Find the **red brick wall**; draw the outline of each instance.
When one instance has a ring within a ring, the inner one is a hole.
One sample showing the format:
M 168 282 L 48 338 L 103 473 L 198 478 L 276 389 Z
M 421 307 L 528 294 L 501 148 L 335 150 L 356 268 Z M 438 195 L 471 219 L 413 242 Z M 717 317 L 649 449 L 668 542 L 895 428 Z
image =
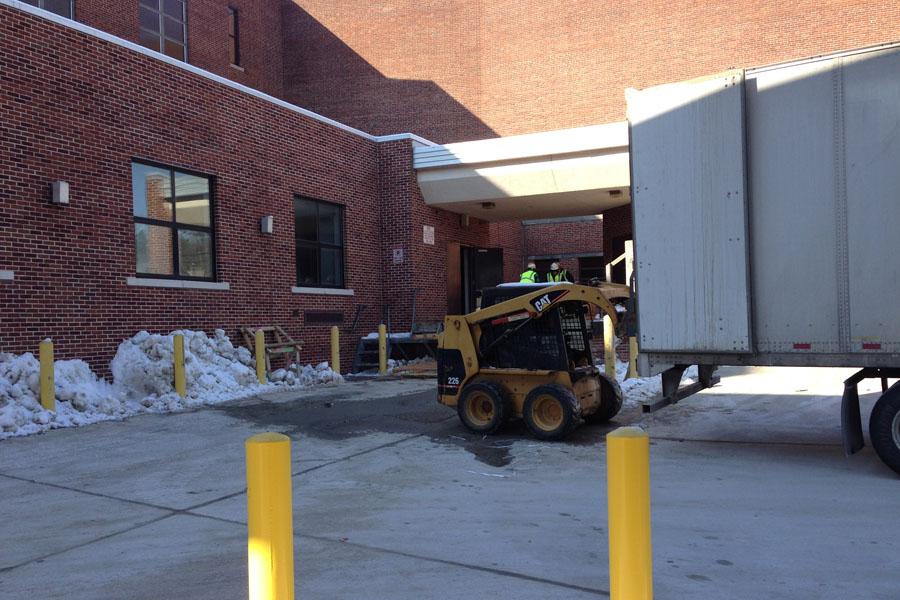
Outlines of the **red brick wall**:
M 900 39 L 900 3 L 859 0 L 796 0 L 792 2 L 713 0 L 623 0 L 615 3 L 596 0 L 494 0 L 490 2 L 398 0 L 389 3 L 364 0 L 294 0 L 295 9 L 286 12 L 286 95 L 299 104 L 339 120 L 379 134 L 408 130 L 442 143 L 603 123 L 624 119 L 624 88 L 646 86 L 714 73 L 730 67 L 753 66 Z
M 188 59 L 191 64 L 238 82 L 274 95 L 282 95 L 282 0 L 187 0 Z M 75 17 L 78 21 L 138 44 L 138 0 L 75 0 Z M 242 70 L 232 67 L 229 60 L 228 7 L 238 8 Z
M 491 247 L 491 228 L 488 223 L 473 219 L 467 227 L 463 226 L 459 215 L 427 206 L 415 181 L 412 159 L 412 145 L 408 140 L 379 144 L 379 160 L 381 175 L 383 246 L 385 285 L 385 307 L 390 309 L 392 327 L 394 331 L 408 331 L 411 324 L 412 290 L 419 288 L 416 298 L 416 321 L 442 321 L 448 311 L 447 280 L 448 254 L 453 243 L 477 247 Z M 435 228 L 435 241 L 433 245 L 424 243 L 423 227 L 427 225 Z M 393 252 L 396 248 L 403 251 L 403 263 L 393 264 Z
M 44 336 L 55 338 L 58 358 L 84 358 L 103 373 L 119 342 L 143 328 L 161 333 L 184 327 L 209 331 L 220 326 L 234 337 L 239 326 L 279 323 L 305 344 L 304 360 L 319 360 L 327 356 L 328 326 L 304 326 L 303 311 L 313 309 L 340 310 L 349 326 L 357 303 L 367 304 L 360 330 L 373 330 L 382 298 L 382 265 L 379 243 L 380 194 L 377 144 L 167 64 L 5 6 L 0 7 L 0 265 L 15 272 L 15 281 L 0 283 L 0 351 L 33 351 Z M 135 241 L 132 215 L 131 160 L 138 157 L 214 176 L 217 280 L 231 283 L 228 291 L 146 288 L 125 285 L 135 270 Z M 296 193 L 345 205 L 347 285 L 357 293 L 352 298 L 291 294 L 295 278 L 292 198 Z M 71 205 L 60 207 L 49 204 L 49 182 L 60 179 L 71 184 Z M 274 236 L 259 234 L 259 217 L 274 214 Z M 355 341 L 344 328 L 344 365 L 349 365 Z
M 528 256 L 543 256 L 569 254 L 603 253 L 603 220 L 596 219 L 589 221 L 582 221 L 554 223 L 532 224 L 524 225 L 525 232 L 526 252 Z

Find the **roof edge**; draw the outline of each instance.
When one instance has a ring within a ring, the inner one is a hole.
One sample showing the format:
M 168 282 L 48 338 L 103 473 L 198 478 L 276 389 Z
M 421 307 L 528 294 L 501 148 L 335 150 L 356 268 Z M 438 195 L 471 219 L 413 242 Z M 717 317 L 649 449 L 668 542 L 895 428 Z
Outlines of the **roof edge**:
M 403 133 L 380 136 L 375 136 L 340 122 L 213 73 L 186 62 L 175 59 L 72 19 L 66 18 L 46 10 L 32 6 L 18 0 L 0 0 L 0 5 L 10 7 L 65 27 L 108 42 L 197 75 L 315 120 L 376 143 L 407 139 L 424 146 L 435 146 L 435 143 L 412 133 Z

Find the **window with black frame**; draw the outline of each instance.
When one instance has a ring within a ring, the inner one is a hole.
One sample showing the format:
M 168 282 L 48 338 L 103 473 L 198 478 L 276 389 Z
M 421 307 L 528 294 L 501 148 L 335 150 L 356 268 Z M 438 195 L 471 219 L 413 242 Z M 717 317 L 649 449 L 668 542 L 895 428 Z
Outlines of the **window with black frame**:
M 208 280 L 214 280 L 214 256 L 211 183 L 211 177 L 152 164 L 132 162 L 133 211 L 136 246 L 136 275 L 148 277 Z
M 140 0 L 139 11 L 139 40 L 142 45 L 176 59 L 186 61 L 187 57 L 186 46 L 186 23 L 185 4 L 184 0 Z
M 297 286 L 339 288 L 344 287 L 343 207 L 336 204 L 297 196 L 294 200 Z
M 73 18 L 73 10 L 74 0 L 22 0 L 27 4 L 37 7 L 67 18 Z

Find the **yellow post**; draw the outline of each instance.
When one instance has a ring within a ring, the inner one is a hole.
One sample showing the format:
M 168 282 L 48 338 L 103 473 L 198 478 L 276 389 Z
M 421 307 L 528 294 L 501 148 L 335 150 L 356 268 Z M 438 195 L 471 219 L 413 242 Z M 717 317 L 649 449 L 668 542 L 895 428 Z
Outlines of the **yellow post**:
M 612 321 L 609 315 L 603 315 L 603 335 L 605 372 L 608 377 L 614 380 L 616 377 L 616 363 L 615 344 L 616 338 Z
M 261 330 L 257 330 L 255 333 L 255 349 L 256 371 L 258 380 L 260 384 L 266 384 L 266 371 L 265 348 L 265 333 Z
M 175 334 L 173 339 L 174 343 L 174 354 L 173 358 L 174 366 L 174 385 L 176 393 L 181 397 L 186 397 L 186 391 L 185 365 L 184 352 L 184 336 L 181 334 Z
M 39 354 L 40 372 L 39 376 L 40 386 L 40 403 L 43 408 L 49 411 L 55 411 L 55 394 L 54 371 L 54 348 L 53 343 L 49 338 L 39 343 Z
M 628 340 L 629 344 L 629 364 L 625 379 L 637 378 L 638 376 L 636 365 L 636 361 L 638 353 L 638 348 L 637 341 L 635 336 L 629 336 Z
M 294 572 L 292 514 L 292 493 L 290 439 L 286 435 L 275 433 L 262 433 L 249 438 L 245 441 L 246 457 L 248 516 L 248 572 L 250 600 L 294 600 Z
M 639 427 L 624 427 L 607 434 L 608 527 L 609 531 L 610 600 L 652 600 L 652 571 L 649 460 L 649 438 L 647 433 Z
M 339 334 L 339 330 L 337 326 L 333 326 L 331 329 L 331 368 L 336 373 L 340 373 L 340 353 Z
M 386 327 L 384 324 L 380 324 L 378 328 L 379 344 L 378 342 L 379 358 L 379 373 L 383 375 L 387 373 L 387 348 Z

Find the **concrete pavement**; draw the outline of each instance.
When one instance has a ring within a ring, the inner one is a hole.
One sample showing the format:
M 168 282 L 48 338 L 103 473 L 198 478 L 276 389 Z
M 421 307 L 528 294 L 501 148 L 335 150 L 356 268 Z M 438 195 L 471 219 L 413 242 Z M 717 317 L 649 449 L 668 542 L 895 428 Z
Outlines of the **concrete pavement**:
M 0 442 L 0 598 L 246 598 L 246 510 L 243 441 L 261 430 L 282 431 L 293 438 L 297 598 L 586 598 L 609 595 L 603 435 L 613 427 L 583 427 L 565 443 L 539 443 L 514 424 L 499 436 L 484 438 L 465 433 L 451 410 L 434 403 L 433 382 L 360 382 L 316 391 L 284 393 L 187 413 L 149 416 Z M 868 449 L 847 460 L 840 451 L 839 408 L 841 370 L 727 370 L 720 386 L 642 420 L 651 433 L 654 562 L 656 598 L 898 598 L 900 526 L 895 517 L 900 480 Z M 643 419 L 638 410 L 624 411 L 615 426 Z M 869 409 L 876 395 L 863 395 L 864 411 Z

